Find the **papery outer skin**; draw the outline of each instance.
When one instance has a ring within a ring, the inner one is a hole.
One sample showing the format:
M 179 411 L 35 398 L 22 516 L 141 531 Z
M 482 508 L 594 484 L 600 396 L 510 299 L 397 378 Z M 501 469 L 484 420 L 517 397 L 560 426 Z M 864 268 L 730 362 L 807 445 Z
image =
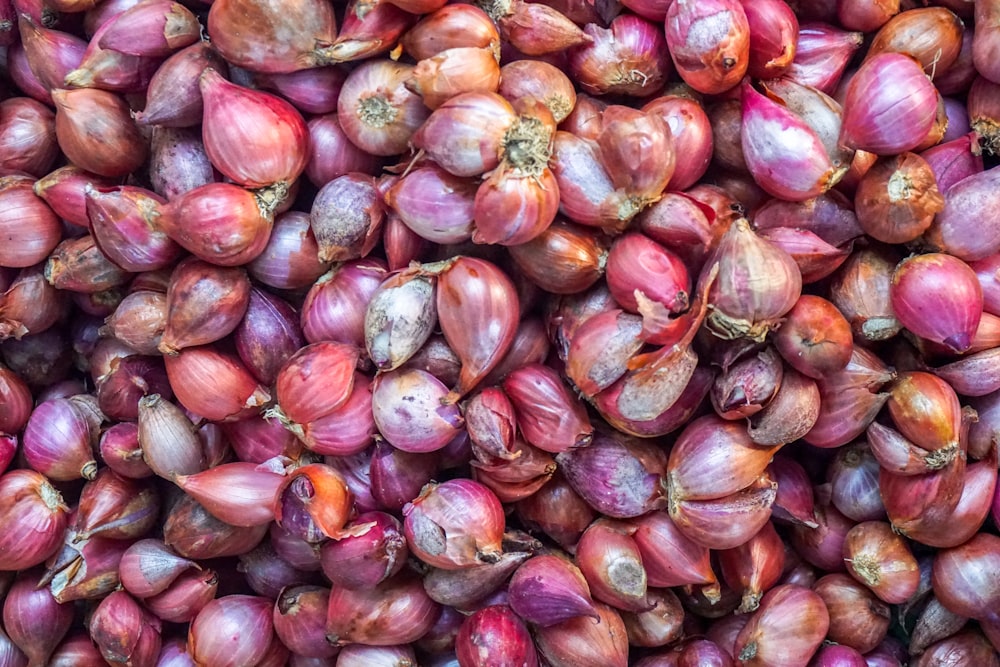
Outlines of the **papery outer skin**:
M 31 470 L 15 470 L 6 472 L 0 479 L 0 516 L 13 525 L 6 530 L 0 543 L 0 569 L 14 571 L 38 565 L 58 550 L 69 521 L 69 511 L 60 494 L 41 474 Z M 24 521 L 25 516 L 30 516 L 33 521 Z M 37 544 L 31 544 L 31 540 L 36 540 Z
M 282 475 L 260 469 L 255 464 L 243 462 L 231 462 L 188 476 L 176 476 L 177 484 L 204 506 L 209 513 L 228 524 L 241 527 L 251 527 L 269 523 L 274 519 L 273 505 L 284 479 Z
M 501 167 L 484 180 L 477 191 L 475 199 L 475 215 L 476 227 L 472 235 L 474 242 L 512 246 L 528 242 L 544 232 L 555 219 L 559 205 L 558 184 L 552 171 L 546 167 L 538 176 L 523 176 L 512 170 Z
M 739 0 L 675 0 L 666 11 L 666 36 L 672 59 L 681 77 L 694 89 L 705 94 L 716 94 L 724 92 L 737 84 L 745 75 L 749 62 L 749 24 Z
M 679 436 L 671 452 L 668 470 L 671 497 L 688 500 L 711 500 L 735 493 L 749 485 L 763 472 L 778 448 L 763 447 L 753 444 L 742 421 L 727 421 L 715 415 L 707 415 L 689 423 Z M 726 460 L 732 461 L 735 457 L 742 465 L 730 467 Z M 715 469 L 714 474 L 705 469 Z
M 420 237 L 435 243 L 444 244 L 460 243 L 468 240 L 472 234 L 476 191 L 475 183 L 470 179 L 457 177 L 436 166 L 430 165 L 424 167 L 417 167 L 396 182 L 384 196 L 387 204 L 394 210 L 405 225 Z
M 448 344 L 462 363 L 458 382 L 451 390 L 445 400 L 445 404 L 454 402 L 467 393 L 498 364 L 512 344 L 519 322 L 519 297 L 512 281 L 499 267 L 489 261 L 469 256 L 457 256 L 439 276 L 436 297 L 439 326 Z
M 784 107 L 757 92 L 747 82 L 742 88 L 742 122 L 741 133 L 742 149 L 749 169 L 756 182 L 771 195 L 788 201 L 803 201 L 822 194 L 835 184 L 846 171 L 846 167 L 833 165 L 822 143 L 813 131 L 800 118 Z
M 365 344 L 369 357 L 381 371 L 391 371 L 403 364 L 419 350 L 431 335 L 437 318 L 437 309 L 435 297 L 436 279 L 404 272 L 387 277 L 370 296 L 364 319 L 364 330 Z
M 584 25 L 584 31 L 593 42 L 575 47 L 569 51 L 569 73 L 583 92 L 592 95 L 616 94 L 643 97 L 659 91 L 671 73 L 667 44 L 662 28 L 638 16 L 628 13 L 623 13 L 613 19 L 607 29 L 595 23 Z
M 101 27 L 107 29 L 105 37 L 101 39 L 98 45 L 102 48 L 116 50 L 131 55 L 153 57 L 166 57 L 176 50 L 196 42 L 199 37 L 200 27 L 198 20 L 192 12 L 178 3 L 163 1 L 153 2 L 143 2 L 141 8 L 133 6 Z
M 787 253 L 756 235 L 745 218 L 733 222 L 718 242 L 709 262 L 719 265 L 718 277 L 709 288 L 709 302 L 712 308 L 706 320 L 709 331 L 718 336 L 729 340 L 743 336 L 762 342 L 768 331 L 775 327 L 779 319 L 793 307 L 801 293 L 802 278 L 797 265 Z M 699 281 L 704 280 L 711 266 L 706 263 Z M 760 276 L 765 270 L 770 275 L 765 280 Z

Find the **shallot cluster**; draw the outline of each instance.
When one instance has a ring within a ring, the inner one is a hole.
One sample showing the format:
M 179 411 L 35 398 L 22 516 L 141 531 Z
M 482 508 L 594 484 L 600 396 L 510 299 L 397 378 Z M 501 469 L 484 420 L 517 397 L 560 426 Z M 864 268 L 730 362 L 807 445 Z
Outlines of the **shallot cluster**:
M 0 667 L 861 667 L 1000 666 L 1000 0 L 284 0 L 0 0 Z

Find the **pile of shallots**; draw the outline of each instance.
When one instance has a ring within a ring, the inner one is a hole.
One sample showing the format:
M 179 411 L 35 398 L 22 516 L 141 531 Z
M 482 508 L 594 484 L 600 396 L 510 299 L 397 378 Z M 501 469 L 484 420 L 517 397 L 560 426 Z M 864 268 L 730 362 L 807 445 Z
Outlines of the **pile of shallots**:
M 124 0 L 0 0 L 0 667 L 863 667 L 1000 666 L 1000 165 L 1000 0 Z

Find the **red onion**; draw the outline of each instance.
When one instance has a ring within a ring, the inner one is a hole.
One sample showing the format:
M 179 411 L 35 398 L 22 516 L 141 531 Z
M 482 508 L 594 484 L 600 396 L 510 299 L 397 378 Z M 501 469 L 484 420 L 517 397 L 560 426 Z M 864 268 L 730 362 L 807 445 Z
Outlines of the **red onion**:
M 584 26 L 584 32 L 591 40 L 572 49 L 569 54 L 569 71 L 582 90 L 590 95 L 617 94 L 645 96 L 657 93 L 671 73 L 668 44 L 661 26 L 638 16 L 626 13 L 613 18 L 606 29 L 597 23 L 590 23 Z
M 200 75 L 208 66 L 225 75 L 229 72 L 227 64 L 206 42 L 198 42 L 179 51 L 162 63 L 149 81 L 145 110 L 136 113 L 136 121 L 142 124 L 166 127 L 191 127 L 200 124 L 204 108 L 199 86 Z
M 348 138 L 336 112 L 311 118 L 307 124 L 310 135 L 309 160 L 305 172 L 310 181 L 317 187 L 321 187 L 335 178 L 351 172 L 361 172 L 373 174 L 380 163 L 378 157 L 364 151 L 353 144 Z
M 594 509 L 616 518 L 637 517 L 653 509 L 665 507 L 666 501 L 662 487 L 662 477 L 666 464 L 662 451 L 639 442 L 628 441 L 624 438 L 598 434 L 589 446 L 563 452 L 556 457 L 556 461 L 572 487 Z
M 13 470 L 0 475 L 0 514 L 11 528 L 4 532 L 0 547 L 0 568 L 7 570 L 21 570 L 39 564 L 57 551 L 61 543 L 68 521 L 68 510 L 59 492 L 39 473 L 28 470 Z
M 718 278 L 709 287 L 709 299 L 713 307 L 706 324 L 720 338 L 733 338 L 744 336 L 760 341 L 778 319 L 794 306 L 801 293 L 801 276 L 793 261 L 786 253 L 762 240 L 754 233 L 745 219 L 734 222 L 720 240 L 713 254 L 706 262 L 705 278 L 713 265 L 719 264 Z M 747 282 L 746 275 L 768 275 L 767 283 Z
M 760 2 L 741 2 L 750 28 L 749 43 L 749 57 L 748 72 L 753 78 L 766 79 L 776 78 L 786 73 L 794 61 L 796 53 L 795 47 L 799 32 L 798 21 L 790 7 L 781 0 Z
M 829 613 L 830 619 L 828 639 L 865 653 L 875 648 L 886 635 L 890 622 L 890 611 L 888 605 L 878 600 L 870 590 L 847 575 L 834 573 L 823 576 L 815 584 L 813 589 L 823 600 Z
M 103 599 L 96 608 L 90 620 L 90 633 L 105 660 L 121 662 L 134 662 L 138 664 L 150 664 L 159 655 L 161 646 L 161 623 L 159 619 L 141 607 L 135 599 L 123 591 L 115 591 Z
M 424 635 L 435 623 L 440 613 L 440 607 L 427 596 L 419 579 L 405 572 L 389 579 L 375 587 L 356 590 L 337 587 L 331 593 L 329 604 L 326 629 L 328 640 L 338 644 L 361 643 L 377 646 L 404 644 L 414 641 Z
M 180 194 L 166 205 L 150 213 L 146 218 L 161 227 L 170 238 L 196 256 L 208 262 L 223 266 L 237 266 L 252 260 L 260 255 L 266 247 L 273 223 L 273 202 L 269 203 L 262 196 L 228 183 L 209 183 Z
M 337 647 L 328 643 L 325 638 L 326 617 L 329 598 L 329 590 L 318 586 L 298 586 L 285 589 L 276 600 L 273 612 L 273 622 L 275 634 L 281 642 L 298 654 L 309 657 L 332 657 L 338 653 Z
M 276 517 L 272 507 L 282 481 L 282 476 L 260 468 L 251 463 L 231 462 L 190 475 L 173 475 L 174 482 L 204 506 L 207 511 L 217 518 L 231 525 L 245 527 L 264 525 Z
M 647 600 L 647 577 L 637 543 L 632 538 L 636 528 L 599 519 L 586 530 L 577 546 L 577 562 L 594 596 L 598 599 L 620 609 L 638 612 L 648 611 L 653 604 Z
M 38 575 L 29 571 L 21 574 L 6 593 L 3 608 L 3 621 L 7 634 L 12 642 L 27 656 L 29 665 L 42 665 L 49 664 L 49 657 L 69 630 L 73 620 L 72 605 L 58 603 L 46 587 L 36 580 Z
M 208 16 L 208 28 L 213 37 L 213 44 L 227 61 L 252 71 L 273 72 L 288 72 L 323 65 L 329 62 L 322 46 L 331 44 L 336 35 L 336 21 L 331 7 L 323 2 L 304 2 L 292 8 L 278 8 L 267 3 L 250 0 L 225 0 L 212 6 Z
M 342 84 L 346 77 L 346 72 L 337 68 L 327 67 L 309 69 L 285 73 L 257 74 L 254 78 L 259 87 L 275 92 L 288 100 L 301 111 L 312 114 L 325 114 L 335 111 Z
M 337 667 L 363 667 L 376 666 L 393 667 L 409 663 L 416 664 L 416 658 L 414 650 L 408 645 L 386 646 L 372 646 L 361 644 L 351 644 L 344 647 L 338 654 L 336 660 Z M 293 654 L 293 663 L 295 667 L 307 667 L 314 664 L 317 666 L 333 664 L 330 659 L 320 662 L 294 662 L 299 657 Z
M 344 133 L 353 144 L 368 153 L 377 156 L 390 156 L 403 152 L 414 133 L 428 117 L 428 109 L 423 105 L 420 97 L 407 89 L 404 84 L 412 74 L 412 66 L 385 60 L 373 59 L 360 65 L 349 74 L 342 87 L 338 102 L 338 119 Z
M 584 616 L 599 619 L 586 579 L 578 567 L 558 556 L 538 555 L 524 562 L 514 574 L 509 585 L 509 601 L 512 609 L 522 618 L 538 626 L 545 627 L 553 626 L 569 619 Z
M 936 92 L 920 65 L 909 56 L 893 53 L 882 53 L 865 61 L 851 80 L 844 101 L 844 119 L 839 141 L 846 146 L 883 155 L 896 154 L 917 148 L 931 130 L 935 116 L 937 104 Z
M 893 309 L 903 325 L 917 335 L 942 344 L 959 353 L 968 349 L 981 317 L 983 300 L 982 290 L 973 270 L 964 261 L 939 252 L 908 258 L 899 264 L 894 272 L 890 292 Z
M 80 407 L 69 399 L 52 399 L 37 406 L 26 424 L 23 437 L 23 453 L 29 466 L 56 481 L 65 481 L 75 479 L 92 479 L 96 473 L 96 463 L 92 454 L 97 437 L 97 430 Z
M 548 627 L 541 627 L 536 630 L 535 637 L 536 646 L 540 654 L 553 667 L 570 667 L 583 664 L 599 664 L 611 667 L 625 667 L 628 663 L 628 649 L 626 629 L 620 615 L 612 607 L 595 602 L 597 620 L 584 616 L 579 616 Z
M 1000 538 L 984 533 L 979 533 L 963 545 L 940 551 L 934 561 L 932 579 L 935 593 L 941 603 L 950 610 L 963 616 L 996 622 L 998 608 L 996 597 L 1000 592 L 992 579 L 986 574 L 994 568 L 993 562 L 1000 556 Z
M 748 83 L 742 86 L 742 111 L 740 135 L 742 142 L 742 150 L 746 165 L 756 182 L 770 194 L 787 200 L 800 201 L 812 198 L 824 192 L 837 183 L 846 171 L 848 154 L 828 147 L 824 136 L 813 127 L 825 109 L 830 109 L 830 130 L 834 133 L 839 131 L 839 113 L 834 102 L 818 91 L 814 93 L 816 100 L 810 100 L 811 106 L 804 109 L 813 115 L 808 116 L 796 109 L 795 100 L 778 89 L 777 93 L 769 91 L 771 99 L 760 94 Z
M 469 480 L 451 480 L 440 484 L 430 484 L 409 504 L 403 508 L 404 530 L 411 552 L 429 565 L 446 569 L 458 569 L 472 566 L 480 562 L 493 562 L 500 556 L 500 542 L 505 524 L 500 505 L 495 495 L 483 485 Z
M 966 261 L 981 260 L 995 253 L 1000 247 L 990 234 L 974 233 L 969 221 L 970 217 L 978 216 L 992 205 L 995 189 L 994 183 L 1000 174 L 995 168 L 969 175 L 944 191 L 945 199 L 944 210 L 939 213 L 924 236 L 933 247 L 946 251 Z M 978 233 L 984 231 L 981 225 L 975 228 Z M 983 218 L 987 225 L 989 219 Z
M 206 151 L 214 166 L 237 183 L 253 189 L 281 184 L 287 187 L 304 170 L 307 160 L 308 129 L 298 112 L 289 104 L 274 96 L 246 89 L 228 82 L 214 69 L 208 68 L 200 76 L 200 87 L 204 103 L 203 137 Z M 237 117 L 248 122 L 247 128 L 224 119 Z M 272 130 L 264 136 L 253 129 L 259 126 L 269 126 Z M 266 155 L 268 159 L 261 161 L 260 155 Z
M 4 213 L 0 215 L 0 229 L 8 241 L 0 252 L 0 265 L 8 267 L 25 268 L 43 261 L 56 246 L 62 236 L 57 217 L 44 201 L 33 193 L 31 179 L 25 176 L 12 175 L 0 178 L 0 202 L 4 202 Z
M 211 601 L 200 611 L 191 623 L 188 634 L 189 651 L 197 664 L 201 663 L 233 667 L 247 663 L 256 664 L 264 655 L 272 641 L 273 629 L 270 600 L 262 597 L 243 595 L 229 595 Z
M 538 663 L 534 645 L 527 628 L 521 620 L 507 606 L 490 606 L 475 612 L 464 621 L 456 638 L 456 651 L 461 664 L 467 664 L 471 667 L 486 667 L 487 665 L 516 664 L 526 667 L 536 667 Z
M 829 615 L 822 599 L 815 593 L 803 587 L 794 585 L 780 585 L 773 588 L 764 596 L 758 609 L 751 617 L 749 622 L 737 636 L 735 650 L 737 660 L 747 664 L 768 665 L 805 664 L 817 650 L 829 627 Z
M 56 132 L 61 149 L 80 167 L 106 177 L 118 177 L 133 171 L 143 163 L 147 156 L 146 142 L 142 139 L 124 101 L 113 93 L 95 89 L 57 90 L 53 90 L 53 99 L 56 104 Z
M 666 36 L 672 59 L 684 81 L 697 91 L 707 94 L 718 94 L 730 89 L 740 81 L 746 72 L 750 62 L 751 28 L 742 4 L 736 0 L 714 0 L 708 3 L 682 0 L 670 4 L 666 16 Z M 710 31 L 704 31 L 701 27 L 710 23 L 714 28 Z

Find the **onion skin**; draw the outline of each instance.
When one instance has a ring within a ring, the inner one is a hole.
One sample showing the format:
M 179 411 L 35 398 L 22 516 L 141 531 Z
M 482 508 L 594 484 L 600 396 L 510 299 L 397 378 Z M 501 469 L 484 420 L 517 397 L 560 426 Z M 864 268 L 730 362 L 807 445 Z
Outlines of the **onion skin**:
M 223 266 L 236 266 L 244 264 L 258 257 L 266 248 L 273 224 L 273 208 L 252 192 L 230 183 L 209 183 L 181 194 L 167 204 L 150 212 L 149 219 L 152 225 L 157 225 L 178 244 L 204 261 Z
M 111 178 L 122 176 L 136 169 L 146 160 L 148 149 L 129 113 L 129 109 L 124 100 L 113 93 L 95 89 L 53 90 L 53 99 L 57 104 L 56 123 L 56 132 L 61 149 L 81 168 Z
M 536 645 L 540 654 L 554 667 L 574 667 L 584 664 L 599 664 L 611 667 L 625 667 L 628 663 L 628 647 L 626 630 L 619 613 L 609 606 L 599 603 L 595 603 L 599 621 L 586 617 L 577 617 L 546 628 L 539 628 L 535 635 Z
M 441 607 L 427 596 L 420 580 L 406 573 L 401 573 L 376 587 L 357 590 L 335 587 L 330 596 L 326 629 L 328 640 L 339 645 L 350 643 L 363 643 L 375 646 L 383 646 L 408 643 L 419 639 L 433 626 L 441 612 Z
M 750 2 L 745 0 L 741 3 L 746 15 L 750 31 L 750 38 L 748 72 L 751 77 L 761 79 L 772 79 L 784 75 L 795 59 L 796 43 L 799 31 L 799 23 L 791 9 L 783 0 L 775 0 L 767 2 Z
M 0 479 L 0 517 L 4 517 L 9 527 L 3 534 L 0 544 L 0 570 L 19 570 L 38 565 L 57 551 L 68 523 L 68 510 L 59 492 L 39 473 L 29 470 L 16 470 L 5 473 Z
M 428 484 L 417 498 L 403 508 L 404 522 L 403 527 L 411 553 L 431 565 L 444 569 L 460 569 L 483 563 L 495 562 L 501 554 L 500 543 L 505 525 L 501 506 L 494 493 L 482 484 L 469 480 L 451 480 L 440 484 Z
M 935 558 L 932 573 L 933 586 L 939 601 L 952 612 L 971 618 L 996 621 L 1000 589 L 989 573 L 995 569 L 995 564 L 1000 557 L 1000 538 L 981 532 L 963 545 L 939 551 Z
M 804 587 L 793 585 L 780 585 L 771 589 L 762 600 L 760 606 L 737 637 L 735 649 L 738 664 L 772 666 L 798 664 L 806 664 L 819 647 L 829 628 L 829 615 L 821 597 Z M 792 628 L 796 629 L 794 633 L 787 632 Z
M 916 149 L 932 129 L 937 107 L 937 93 L 918 62 L 909 56 L 893 53 L 883 53 L 866 61 L 851 80 L 844 101 L 844 114 L 840 142 L 844 146 L 883 155 L 890 155 Z
M 462 367 L 458 382 L 445 397 L 445 404 L 454 403 L 469 391 L 498 364 L 513 342 L 518 323 L 519 298 L 512 282 L 495 264 L 478 258 L 459 256 L 438 275 L 437 303 L 438 321 L 447 342 L 462 362 Z
M 13 268 L 26 268 L 43 261 L 59 243 L 62 235 L 58 217 L 32 189 L 32 179 L 22 175 L 11 175 L 0 178 L 0 200 L 3 204 L 3 211 L 0 215 L 0 232 L 7 241 L 0 250 L 0 265 Z
M 970 346 L 983 311 L 983 298 L 982 289 L 974 272 L 966 263 L 952 256 L 941 253 L 930 253 L 909 258 L 900 263 L 893 274 L 890 294 L 893 309 L 902 324 L 915 334 L 946 346 L 956 353 L 965 352 Z
M 813 198 L 823 193 L 838 182 L 846 170 L 846 166 L 834 162 L 814 130 L 793 111 L 784 105 L 757 92 L 748 82 L 742 86 L 742 109 L 740 135 L 744 160 L 755 181 L 770 194 L 785 200 L 802 201 Z
M 208 18 L 208 29 L 213 38 L 213 46 L 229 63 L 254 71 L 279 73 L 295 71 L 328 64 L 316 45 L 331 45 L 336 36 L 336 22 L 332 6 L 322 1 L 300 3 L 291 8 L 281 3 L 248 0 L 224 0 L 212 4 Z
M 590 43 L 578 46 L 569 51 L 569 71 L 582 90 L 590 95 L 621 94 L 642 97 L 656 93 L 671 73 L 667 43 L 661 26 L 629 13 L 624 13 L 613 18 L 607 29 L 596 23 L 590 23 L 584 26 L 584 31 L 591 39 Z
M 717 336 L 724 339 L 732 339 L 744 336 L 761 342 L 769 330 L 777 325 L 777 320 L 793 307 L 800 296 L 802 281 L 800 272 L 790 256 L 757 236 L 746 220 L 738 220 L 731 225 L 704 266 L 700 282 L 706 279 L 713 265 L 719 264 L 718 278 L 709 287 L 709 302 L 713 308 L 706 321 L 708 328 Z M 768 273 L 767 287 L 747 280 L 746 275 Z
M 709 2 L 689 0 L 675 0 L 666 11 L 666 34 L 671 56 L 679 74 L 693 89 L 706 94 L 719 94 L 733 87 L 743 78 L 750 63 L 750 27 L 742 5 L 738 0 L 713 0 Z
M 992 219 L 984 213 L 996 205 L 1000 180 L 1000 169 L 993 168 L 966 177 L 944 191 L 944 209 L 937 215 L 924 236 L 930 245 L 966 261 L 981 260 L 1000 251 L 1000 239 L 995 237 L 990 227 Z M 979 224 L 973 224 L 971 220 L 980 220 Z
M 997 43 L 998 26 L 1000 26 L 1000 3 L 992 1 L 975 3 L 975 24 L 980 27 L 975 31 L 972 43 L 972 55 L 976 70 L 983 76 L 996 83 L 1000 83 L 1000 70 L 997 66 L 997 59 L 999 55 Z
M 669 667 L 865 667 L 1000 666 L 1000 278 L 1000 0 L 420 0 L 0 0 L 0 190 L 0 632 L 0 667 Z
M 270 600 L 259 596 L 231 595 L 212 600 L 202 609 L 191 623 L 188 632 L 188 646 L 195 663 L 234 667 L 243 664 L 256 664 L 265 654 L 273 636 L 273 626 Z
M 828 639 L 866 653 L 876 647 L 886 636 L 891 618 L 890 607 L 877 599 L 869 589 L 847 575 L 838 573 L 824 575 L 815 584 L 813 589 L 824 601 L 830 616 Z
M 537 667 L 538 661 L 533 642 L 524 623 L 507 606 L 490 606 L 476 612 L 464 620 L 456 638 L 456 651 L 461 664 L 477 667 L 495 666 L 500 667 Z
M 226 81 L 220 73 L 209 67 L 202 72 L 199 83 L 204 106 L 202 125 L 202 139 L 205 145 L 205 151 L 215 167 L 238 184 L 248 188 L 261 188 L 279 183 L 287 187 L 302 173 L 308 160 L 309 131 L 299 112 L 290 104 L 271 94 L 250 90 Z M 265 136 L 257 129 L 266 125 L 270 130 Z M 241 122 L 233 122 L 234 116 Z

